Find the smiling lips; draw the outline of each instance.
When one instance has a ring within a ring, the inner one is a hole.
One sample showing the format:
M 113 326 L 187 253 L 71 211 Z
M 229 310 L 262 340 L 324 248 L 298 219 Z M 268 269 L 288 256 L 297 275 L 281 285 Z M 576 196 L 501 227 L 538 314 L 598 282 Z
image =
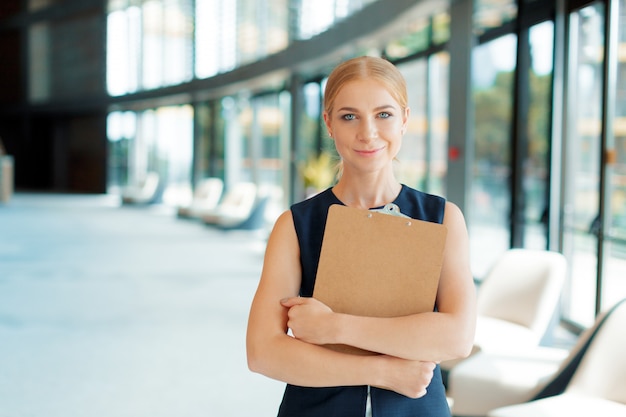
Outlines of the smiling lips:
M 355 150 L 355 152 L 361 155 L 368 156 L 373 155 L 385 148 L 383 147 L 378 148 L 369 150 Z

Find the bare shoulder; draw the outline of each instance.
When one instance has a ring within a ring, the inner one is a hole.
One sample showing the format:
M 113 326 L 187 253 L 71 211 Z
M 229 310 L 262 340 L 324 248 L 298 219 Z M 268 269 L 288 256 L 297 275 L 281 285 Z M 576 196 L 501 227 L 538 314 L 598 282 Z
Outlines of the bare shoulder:
M 292 275 L 299 267 L 299 258 L 300 250 L 291 211 L 287 210 L 280 215 L 276 221 L 267 243 L 264 265 L 264 272 L 271 269 L 274 273 L 277 271 L 288 271 Z
M 291 241 L 285 243 L 293 243 L 293 239 L 296 239 L 296 234 L 294 225 L 293 220 L 293 216 L 291 210 L 286 210 L 278 217 L 274 225 L 268 241 L 268 246 L 271 244 L 281 240 L 287 240 Z
M 444 217 L 443 224 L 450 228 L 460 228 L 464 229 L 466 228 L 464 215 L 460 209 L 456 204 L 446 200 Z
M 447 201 L 443 224 L 447 227 L 447 235 L 444 253 L 444 274 L 442 275 L 453 279 L 453 280 L 471 278 L 469 254 L 469 237 L 463 214 L 459 207 L 453 203 Z

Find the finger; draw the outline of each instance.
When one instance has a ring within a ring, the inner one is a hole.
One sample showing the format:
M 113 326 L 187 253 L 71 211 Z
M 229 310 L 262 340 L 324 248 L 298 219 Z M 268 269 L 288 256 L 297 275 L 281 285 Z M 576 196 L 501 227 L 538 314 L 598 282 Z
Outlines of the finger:
M 288 297 L 290 298 L 285 298 L 280 300 L 281 305 L 285 307 L 290 307 L 304 303 L 303 302 L 302 297 Z

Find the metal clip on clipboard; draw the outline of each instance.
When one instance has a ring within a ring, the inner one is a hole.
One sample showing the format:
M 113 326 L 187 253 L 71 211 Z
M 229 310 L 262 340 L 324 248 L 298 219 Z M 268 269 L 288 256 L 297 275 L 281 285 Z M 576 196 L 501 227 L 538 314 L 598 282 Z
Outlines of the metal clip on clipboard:
M 407 218 L 411 218 L 410 217 L 402 213 L 401 213 L 400 209 L 396 204 L 391 203 L 387 204 L 382 208 L 380 209 L 372 209 L 369 211 L 376 212 L 401 217 Z

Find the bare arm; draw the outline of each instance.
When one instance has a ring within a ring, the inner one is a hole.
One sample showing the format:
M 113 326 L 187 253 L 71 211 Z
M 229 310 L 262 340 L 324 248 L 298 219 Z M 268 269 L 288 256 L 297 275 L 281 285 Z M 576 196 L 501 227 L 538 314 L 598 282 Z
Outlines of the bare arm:
M 314 344 L 310 344 L 287 335 L 288 310 L 279 300 L 290 297 L 297 298 L 301 280 L 298 243 L 290 212 L 285 212 L 278 220 L 269 238 L 260 282 L 251 307 L 247 333 L 247 350 L 248 364 L 251 370 L 275 379 L 296 385 L 315 387 L 327 386 L 370 385 L 391 389 L 411 397 L 423 396 L 423 390 L 430 382 L 434 364 L 400 359 L 383 355 L 375 356 L 356 356 L 339 353 Z
M 312 299 L 289 299 L 283 304 L 290 307 L 289 316 L 289 325 L 293 330 L 295 336 L 310 343 L 320 344 L 333 343 L 342 343 L 381 353 L 406 359 L 438 362 L 468 356 L 473 343 L 475 324 L 475 289 L 469 265 L 469 247 L 467 231 L 463 215 L 456 205 L 447 202 L 443 224 L 448 228 L 443 264 L 437 296 L 438 312 L 430 312 L 395 318 L 379 318 L 363 317 L 334 313 L 319 301 Z

